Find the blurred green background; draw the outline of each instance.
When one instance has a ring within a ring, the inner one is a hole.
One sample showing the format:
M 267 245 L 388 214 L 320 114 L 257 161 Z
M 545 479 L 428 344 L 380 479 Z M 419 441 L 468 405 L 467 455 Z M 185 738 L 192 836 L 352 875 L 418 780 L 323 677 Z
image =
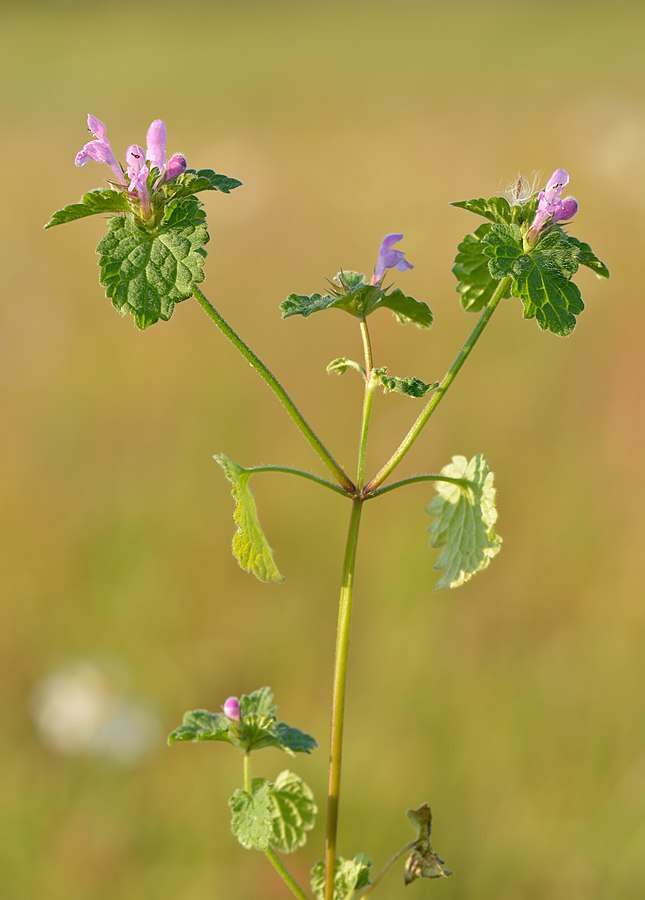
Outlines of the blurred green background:
M 341 267 L 370 271 L 383 233 L 400 230 L 413 268 L 398 284 L 430 303 L 437 319 L 431 332 L 398 328 L 385 312 L 372 318 L 376 359 L 396 373 L 440 378 L 475 319 L 460 310 L 450 269 L 457 241 L 479 221 L 448 201 L 500 192 L 518 175 L 567 168 L 581 208 L 572 231 L 588 241 L 613 270 L 607 285 L 585 270 L 578 278 L 588 308 L 566 341 L 523 321 L 518 301 L 504 304 L 431 426 L 401 467 L 401 474 L 438 470 L 455 453 L 485 452 L 497 475 L 503 551 L 487 572 L 456 592 L 433 594 L 435 552 L 427 547 L 429 489 L 419 486 L 392 494 L 367 509 L 359 556 L 349 691 L 340 850 L 347 856 L 364 849 L 380 864 L 411 836 L 403 811 L 427 799 L 435 812 L 435 843 L 457 875 L 440 883 L 415 883 L 404 895 L 489 900 L 625 900 L 644 897 L 645 796 L 643 439 L 645 435 L 642 283 L 645 212 L 644 7 L 639 3 L 238 2 L 4 4 L 0 16 L 4 215 L 0 222 L 4 262 L 0 369 L 3 389 L 0 571 L 5 612 L 0 636 L 2 896 L 10 900 L 113 900 L 284 897 L 284 890 L 261 856 L 243 853 L 229 833 L 226 798 L 241 780 L 238 757 L 222 745 L 164 747 L 163 737 L 190 707 L 218 708 L 226 696 L 271 683 L 284 718 L 319 736 L 321 750 L 293 764 L 323 800 L 335 613 L 348 506 L 332 494 L 275 475 L 254 483 L 263 522 L 287 582 L 265 587 L 240 571 L 229 553 L 233 503 L 211 454 L 222 451 L 243 464 L 279 463 L 319 469 L 316 459 L 252 370 L 241 362 L 193 301 L 180 304 L 171 322 L 140 333 L 112 310 L 99 287 L 94 248 L 105 226 L 98 218 L 43 233 L 49 213 L 101 183 L 108 170 L 73 167 L 89 111 L 104 120 L 118 157 L 160 115 L 168 123 L 169 151 L 244 180 L 235 194 L 205 196 L 211 232 L 205 291 L 281 378 L 342 463 L 353 468 L 360 406 L 359 380 L 325 375 L 330 358 L 360 353 L 356 324 L 340 313 L 281 323 L 277 306 L 289 292 L 318 290 Z M 34 727 L 34 698 L 43 679 L 81 659 L 119 669 L 125 690 L 150 706 L 161 724 L 155 748 L 136 765 L 53 751 Z M 373 470 L 387 457 L 419 409 L 409 398 L 379 397 L 369 461 Z M 301 880 L 323 846 L 322 817 L 308 848 L 292 861 Z M 275 776 L 284 760 L 268 750 L 256 762 L 257 773 Z M 404 896 L 399 872 L 381 890 L 385 898 Z

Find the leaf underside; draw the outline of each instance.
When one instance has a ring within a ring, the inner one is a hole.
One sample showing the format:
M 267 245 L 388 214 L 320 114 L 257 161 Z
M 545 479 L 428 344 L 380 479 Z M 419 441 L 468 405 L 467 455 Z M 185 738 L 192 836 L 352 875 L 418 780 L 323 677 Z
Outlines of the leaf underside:
M 334 900 L 351 900 L 354 896 L 356 891 L 360 890 L 370 884 L 370 873 L 372 862 L 365 854 L 359 853 L 352 859 L 337 858 L 334 885 Z M 325 861 L 319 860 L 312 869 L 311 888 L 316 900 L 324 900 L 325 890 Z

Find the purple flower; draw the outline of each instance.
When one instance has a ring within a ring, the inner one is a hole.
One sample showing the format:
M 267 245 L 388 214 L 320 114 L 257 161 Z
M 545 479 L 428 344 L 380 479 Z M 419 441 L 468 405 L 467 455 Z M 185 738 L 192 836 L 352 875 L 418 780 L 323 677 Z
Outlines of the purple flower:
M 186 171 L 187 165 L 186 157 L 178 153 L 170 157 L 166 168 L 165 177 L 165 181 L 169 181 Z
M 149 127 L 147 134 L 147 143 L 146 158 L 150 163 L 151 168 L 157 167 L 161 174 L 164 170 L 166 162 L 166 126 L 162 119 L 158 119 L 153 121 Z
M 406 260 L 404 252 L 399 250 L 392 249 L 394 244 L 398 243 L 403 238 L 403 234 L 392 233 L 385 236 L 381 243 L 376 267 L 370 283 L 376 284 L 381 281 L 387 269 L 394 268 L 403 271 L 413 268 L 413 265 Z
M 232 696 L 228 698 L 223 705 L 224 714 L 230 719 L 239 722 L 240 720 L 240 705 L 237 697 Z
M 86 143 L 75 157 L 75 165 L 80 168 L 90 160 L 107 164 L 116 174 L 119 184 L 125 186 L 125 181 L 121 170 L 113 154 L 110 143 L 106 136 L 106 128 L 102 122 L 90 114 L 87 120 L 88 128 L 96 139 Z
M 549 223 L 554 224 L 560 221 L 567 221 L 574 217 L 578 209 L 577 201 L 571 196 L 562 199 L 561 195 L 563 190 L 569 182 L 569 175 L 565 170 L 557 169 L 547 183 L 544 190 L 539 193 L 539 200 L 536 214 L 528 234 L 529 244 L 534 245 L 540 234 Z
M 127 172 L 130 182 L 128 189 L 131 193 L 136 193 L 139 199 L 144 215 L 148 216 L 150 211 L 150 202 L 147 182 L 149 171 L 147 166 L 143 149 L 137 145 L 131 145 L 126 152 Z

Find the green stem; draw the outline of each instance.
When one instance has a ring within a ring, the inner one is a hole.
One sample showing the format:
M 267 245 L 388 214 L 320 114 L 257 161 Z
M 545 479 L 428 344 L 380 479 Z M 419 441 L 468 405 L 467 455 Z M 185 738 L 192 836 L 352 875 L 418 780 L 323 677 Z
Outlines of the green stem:
M 508 287 L 511 281 L 511 276 L 506 276 L 499 283 L 486 308 L 438 387 L 397 449 L 388 461 L 365 488 L 364 495 L 372 494 L 375 490 L 399 464 L 410 449 L 446 393 L 479 339 Z
M 404 846 L 391 857 L 385 865 L 379 874 L 364 892 L 360 896 L 362 900 L 370 895 L 376 890 L 391 867 L 400 857 L 415 847 L 418 841 L 415 839 Z
M 293 401 L 280 382 L 260 359 L 244 342 L 231 327 L 206 297 L 197 285 L 193 285 L 194 296 L 209 317 L 263 379 L 276 396 L 298 428 L 340 484 L 348 493 L 353 494 L 355 489 L 354 484 L 324 445 L 320 439 L 303 417 Z
M 290 474 L 312 481 L 346 497 L 348 496 L 347 491 L 343 488 L 309 472 L 288 467 L 270 465 L 265 466 L 258 466 L 245 468 L 245 472 L 255 473 L 274 472 Z
M 405 486 L 416 483 L 425 482 L 448 482 L 463 487 L 467 487 L 472 484 L 468 479 L 464 479 L 454 478 L 438 474 L 427 474 L 425 475 L 413 476 L 390 484 L 375 490 L 364 498 L 368 500 Z
M 370 337 L 366 319 L 361 317 L 360 326 L 365 362 L 365 387 L 358 458 L 356 487 L 359 494 L 364 486 L 368 439 L 374 395 L 379 382 L 375 377 L 373 369 L 373 357 Z
M 363 503 L 362 499 L 354 498 L 347 539 L 340 596 L 335 657 L 332 711 L 329 777 L 327 808 L 325 863 L 325 900 L 333 900 L 336 863 L 336 855 L 342 755 L 347 666 L 352 608 L 354 575 L 360 522 Z
M 307 900 L 306 894 L 302 890 L 295 881 L 293 877 L 272 848 L 270 847 L 264 851 L 266 856 L 285 883 L 294 895 L 301 900 Z M 244 755 L 244 788 L 247 793 L 252 795 L 252 781 L 250 759 L 250 752 L 246 751 Z
M 266 856 L 285 883 L 290 889 L 293 894 L 300 900 L 307 900 L 307 896 L 295 881 L 293 877 L 284 865 L 273 849 L 269 848 L 264 852 Z

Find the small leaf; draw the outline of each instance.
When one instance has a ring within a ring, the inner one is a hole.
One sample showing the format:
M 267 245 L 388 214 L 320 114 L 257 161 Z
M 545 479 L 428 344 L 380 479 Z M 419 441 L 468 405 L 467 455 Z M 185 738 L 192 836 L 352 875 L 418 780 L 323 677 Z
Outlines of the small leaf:
M 418 878 L 440 878 L 449 876 L 454 873 L 445 867 L 444 861 L 433 849 L 431 843 L 432 813 L 428 804 L 424 804 L 416 810 L 408 810 L 408 818 L 417 832 L 417 842 L 410 856 L 406 862 L 404 873 L 404 881 L 406 886 Z
M 433 314 L 426 303 L 406 295 L 399 289 L 395 289 L 389 293 L 386 293 L 381 299 L 379 305 L 392 311 L 400 324 L 412 323 L 421 328 L 429 328 L 433 322 Z
M 386 392 L 395 392 L 416 398 L 421 398 L 438 386 L 439 382 L 427 383 L 413 376 L 402 378 L 387 375 L 385 369 L 377 369 L 376 372 L 380 382 Z
M 281 722 L 276 724 L 274 731 L 275 737 L 275 746 L 292 755 L 299 752 L 309 754 L 318 746 L 316 740 L 310 735 L 296 728 Z
M 370 873 L 372 862 L 364 853 L 358 853 L 354 859 L 337 858 L 334 885 L 334 900 L 352 900 L 356 892 L 370 884 Z M 324 900 L 325 890 L 325 865 L 324 860 L 319 860 L 312 869 L 311 888 L 317 900 Z
M 481 241 L 488 233 L 492 226 L 485 222 L 473 234 L 467 234 L 458 246 L 458 250 L 452 270 L 458 281 L 457 290 L 461 295 L 461 304 L 464 310 L 471 312 L 479 312 L 487 305 L 498 285 L 498 281 L 491 275 L 489 267 L 489 258 L 484 251 L 486 246 Z M 509 297 L 511 292 L 507 290 L 504 296 Z
M 274 695 L 270 687 L 264 686 L 250 693 L 241 696 L 239 701 L 240 705 L 240 714 L 243 719 L 253 716 L 267 716 L 275 719 L 277 708 L 274 703 Z
M 514 275 L 513 265 L 524 254 L 522 233 L 519 227 L 515 225 L 496 225 L 490 227 L 481 237 L 484 254 L 489 258 L 489 271 L 492 277 L 499 280 L 508 275 Z
M 79 203 L 69 205 L 53 213 L 45 228 L 46 229 L 89 216 L 110 213 L 116 213 L 128 211 L 130 209 L 127 193 L 110 189 L 93 190 L 84 194 Z
M 577 247 L 579 252 L 578 261 L 580 264 L 589 268 L 600 278 L 609 278 L 609 270 L 605 263 L 600 260 L 595 254 L 588 243 L 582 242 L 567 233 L 566 237 L 569 243 L 573 244 Z
M 365 370 L 363 366 L 353 360 L 342 357 L 333 360 L 327 365 L 326 370 L 327 372 L 339 375 L 343 375 L 350 368 L 355 370 L 365 377 Z
M 209 239 L 205 218 L 200 202 L 193 197 L 171 202 L 166 208 L 162 224 L 152 232 L 137 224 L 132 214 L 111 218 L 107 233 L 98 245 L 100 280 L 113 304 L 124 315 L 131 312 L 139 329 L 144 329 L 161 319 L 165 321 L 171 317 L 175 304 L 192 296 L 193 285 L 204 280 L 203 266 L 206 253 L 204 247 Z
M 232 487 L 232 493 L 235 503 L 234 520 L 237 526 L 232 543 L 233 553 L 241 568 L 255 575 L 261 582 L 280 582 L 285 581 L 274 561 L 273 554 L 260 525 L 254 497 L 249 484 L 249 480 L 251 473 L 222 454 L 217 454 L 214 458 L 222 468 Z
M 515 221 L 514 209 L 505 197 L 493 197 L 489 198 L 476 198 L 460 201 L 452 202 L 450 205 L 467 210 L 484 217 L 495 223 L 506 224 L 510 224 Z
M 427 513 L 436 517 L 430 528 L 431 546 L 443 548 L 434 568 L 445 571 L 437 584 L 437 589 L 458 587 L 488 566 L 491 560 L 500 550 L 502 541 L 494 529 L 497 518 L 495 498 L 494 476 L 483 456 L 477 453 L 470 461 L 462 456 L 454 456 L 451 463 L 440 470 L 442 475 L 469 483 L 462 485 L 446 482 L 436 482 L 437 495 L 427 507 Z
M 231 830 L 245 849 L 253 849 L 263 851 L 267 850 L 270 844 L 274 826 L 274 804 L 271 798 L 271 785 L 264 779 L 253 779 L 253 795 L 242 789 L 237 789 L 229 799 L 229 807 L 231 811 Z
M 313 313 L 324 310 L 333 306 L 336 302 L 338 298 L 328 295 L 323 295 L 317 293 L 310 295 L 303 295 L 291 294 L 280 306 L 282 317 L 285 319 L 294 315 L 300 315 L 306 318 Z
M 315 825 L 317 809 L 311 789 L 295 774 L 285 770 L 277 776 L 275 783 L 271 785 L 269 797 L 270 797 L 273 823 L 270 845 L 285 853 L 290 853 L 305 845 L 308 833 Z
M 228 193 L 241 185 L 242 181 L 217 173 L 210 169 L 203 169 L 199 170 L 189 169 L 171 182 L 163 186 L 167 198 L 175 199 L 195 194 L 202 191 L 213 190 Z
M 224 714 L 217 714 L 202 710 L 196 710 L 185 713 L 182 724 L 171 733 L 168 738 L 168 744 L 183 741 L 221 741 L 232 743 L 231 736 L 229 731 L 231 722 Z

